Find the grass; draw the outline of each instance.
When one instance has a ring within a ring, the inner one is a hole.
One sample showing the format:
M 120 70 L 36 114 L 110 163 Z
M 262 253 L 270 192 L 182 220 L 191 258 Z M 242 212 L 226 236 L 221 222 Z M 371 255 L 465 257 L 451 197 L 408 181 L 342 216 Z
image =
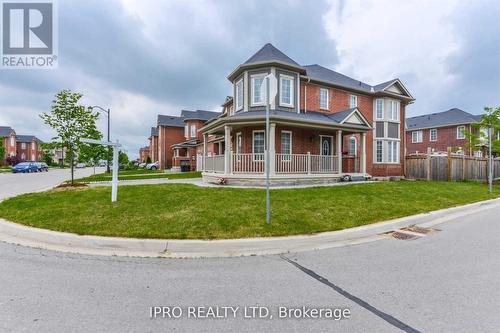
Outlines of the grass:
M 162 171 L 140 170 L 131 170 L 127 171 L 119 171 L 118 180 L 127 180 L 150 179 L 162 179 L 160 178 L 173 179 L 197 178 L 201 177 L 201 172 L 195 172 L 173 173 L 166 173 Z M 112 174 L 102 173 L 86 177 L 74 180 L 82 183 L 112 181 Z
M 6 168 L 4 167 L 0 167 L 0 173 L 8 173 L 12 172 L 12 168 L 10 167 Z
M 275 190 L 271 191 L 272 205 L 272 221 L 268 226 L 265 222 L 265 191 L 260 189 L 202 188 L 187 184 L 143 185 L 120 187 L 118 195 L 118 203 L 110 204 L 110 187 L 53 190 L 49 192 L 26 194 L 0 202 L 0 218 L 36 227 L 81 234 L 145 238 L 217 239 L 265 236 L 277 236 L 314 233 L 343 229 L 488 199 L 500 197 L 500 188 L 496 187 L 492 195 L 488 194 L 485 184 L 470 182 L 410 182 L 402 181 L 301 189 Z

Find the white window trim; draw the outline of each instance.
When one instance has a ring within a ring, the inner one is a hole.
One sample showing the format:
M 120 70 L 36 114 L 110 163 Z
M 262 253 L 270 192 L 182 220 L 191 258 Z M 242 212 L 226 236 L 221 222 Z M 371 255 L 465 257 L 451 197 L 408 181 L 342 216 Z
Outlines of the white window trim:
M 354 157 L 358 155 L 357 152 L 357 138 L 355 136 L 351 136 L 349 139 L 348 151 L 349 155 L 350 156 L 354 156 Z M 354 139 L 354 153 L 353 155 L 349 154 L 351 153 L 351 140 Z
M 430 129 L 429 132 L 429 140 L 430 142 L 434 142 L 438 141 L 438 130 L 436 129 Z M 436 137 L 433 141 L 432 137 L 432 133 L 434 130 L 436 134 Z
M 294 106 L 294 86 L 295 78 L 292 76 L 281 74 L 280 75 L 279 84 L 280 84 L 279 88 L 280 96 L 279 101 L 279 105 L 285 107 L 289 107 L 293 108 Z M 283 102 L 283 91 L 282 86 L 283 88 L 283 82 L 285 79 L 290 80 L 290 103 L 287 103 Z
M 284 133 L 288 133 L 290 138 L 290 153 L 286 155 L 290 155 L 291 156 L 293 154 L 292 149 L 293 149 L 292 142 L 292 131 L 284 130 L 283 131 L 282 129 L 280 138 L 281 150 L 281 154 L 286 154 L 282 152 L 284 151 L 283 150 L 282 139 L 282 134 Z M 290 162 L 291 161 L 291 157 L 287 158 L 283 158 L 283 155 L 282 157 L 282 161 L 286 162 Z
M 400 105 L 400 101 L 396 100 L 390 100 L 389 103 L 390 112 L 389 113 L 389 120 L 392 121 L 399 121 Z M 394 119 L 393 116 L 393 111 L 394 113 L 393 104 L 395 107 L 395 113 L 396 117 Z
M 27 143 L 23 142 L 21 144 L 21 149 L 26 149 L 26 144 Z
M 329 135 L 320 135 L 319 150 L 320 156 L 338 156 L 338 154 L 336 155 L 334 155 L 334 141 L 333 136 Z M 322 139 L 323 137 L 327 137 L 331 138 L 330 143 L 331 143 L 330 150 L 331 155 L 323 155 L 322 146 Z
M 32 150 L 35 150 L 35 142 L 32 142 L 32 146 L 31 144 L 32 147 Z
M 254 161 L 264 161 L 264 156 L 263 159 L 262 160 L 260 159 L 255 159 L 255 133 L 263 133 L 264 135 L 264 151 L 262 154 L 264 155 L 266 150 L 266 138 L 265 131 L 263 130 L 253 130 L 252 133 L 252 160 Z
M 385 164 L 397 165 L 401 164 L 401 152 L 400 154 L 401 146 L 401 140 L 399 139 L 383 138 L 385 139 L 374 139 L 374 144 L 373 163 L 378 165 Z M 395 162 L 391 162 L 387 159 L 389 159 L 389 142 L 394 142 L 396 143 L 397 151 L 396 150 L 397 156 L 397 161 Z M 378 141 L 382 142 L 382 162 L 377 161 L 377 143 Z
M 465 126 L 463 125 L 459 126 L 458 125 L 456 130 L 457 132 L 456 138 L 459 139 L 465 139 Z M 463 128 L 463 137 L 460 136 L 460 132 L 461 134 L 460 128 Z
M 413 131 L 411 132 L 412 138 L 412 143 L 422 143 L 423 141 L 423 134 L 422 130 L 416 130 L 418 131 Z M 417 139 L 415 141 L 414 137 L 414 133 L 418 134 L 417 135 Z
M 185 126 L 184 131 L 185 138 L 189 138 L 189 126 L 186 122 Z
M 10 145 L 11 147 L 15 147 L 15 137 L 11 136 L 10 139 Z
M 400 164 L 400 146 L 399 141 L 393 140 L 388 140 L 386 141 L 387 153 L 388 153 L 387 155 L 388 161 L 385 163 L 390 164 Z M 392 149 L 393 148 L 389 149 L 389 142 L 391 142 L 395 143 L 396 147 L 396 161 L 389 161 L 389 157 L 391 153 L 392 155 Z
M 375 119 L 378 120 L 383 120 L 384 118 L 384 110 L 385 102 L 383 98 L 379 98 L 375 100 Z M 382 116 L 380 117 L 378 117 L 377 107 L 378 101 L 381 101 L 382 105 Z
M 196 136 L 196 126 L 197 125 L 194 124 L 190 125 L 190 136 L 191 138 L 195 138 Z
M 244 91 L 244 89 L 243 78 L 242 78 L 235 82 L 235 101 L 236 111 L 243 109 Z M 240 99 L 238 96 L 238 87 L 241 83 L 241 89 L 242 93 L 241 100 Z
M 327 88 L 320 87 L 320 92 L 319 96 L 320 102 L 320 109 L 325 110 L 329 110 L 329 89 Z M 326 107 L 322 107 L 321 104 L 321 92 L 324 91 L 326 92 Z
M 254 83 L 255 79 L 260 78 L 265 78 L 267 74 L 265 73 L 261 73 L 263 74 L 253 74 L 250 76 L 251 80 L 251 88 L 250 86 L 251 93 L 250 104 L 252 107 L 257 106 L 261 106 L 265 105 L 264 97 L 262 92 L 261 90 L 261 95 L 262 101 L 260 102 L 254 102 L 255 91 L 254 90 Z
M 358 106 L 358 96 L 356 95 L 351 94 L 350 96 L 349 94 L 349 108 L 359 107 Z M 351 98 L 354 97 L 355 103 L 355 105 L 352 105 L 351 102 Z
M 374 155 L 373 153 L 374 159 L 374 163 L 377 164 L 383 164 L 384 162 L 384 140 L 374 140 Z M 382 143 L 381 144 L 381 161 L 378 161 L 378 150 L 377 152 L 378 146 L 378 142 Z

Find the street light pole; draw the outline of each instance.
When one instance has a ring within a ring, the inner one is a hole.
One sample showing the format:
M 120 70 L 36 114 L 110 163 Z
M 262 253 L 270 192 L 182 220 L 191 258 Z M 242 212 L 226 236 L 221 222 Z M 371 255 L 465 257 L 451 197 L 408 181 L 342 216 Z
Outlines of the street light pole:
M 489 169 L 489 175 L 488 179 L 489 183 L 489 193 L 492 193 L 493 170 L 492 148 L 492 138 L 494 131 L 493 132 L 493 127 L 491 127 L 488 129 L 489 149 L 489 157 L 488 162 L 489 166 L 488 171 Z
M 266 223 L 269 224 L 270 222 L 270 186 L 269 182 L 270 166 L 270 148 L 269 144 L 270 140 L 269 129 L 269 102 L 270 104 L 269 97 L 270 93 L 269 84 L 269 76 L 265 76 L 266 84 L 266 136 L 265 134 L 266 139 L 265 144 L 266 142 L 266 155 L 265 159 L 266 175 Z

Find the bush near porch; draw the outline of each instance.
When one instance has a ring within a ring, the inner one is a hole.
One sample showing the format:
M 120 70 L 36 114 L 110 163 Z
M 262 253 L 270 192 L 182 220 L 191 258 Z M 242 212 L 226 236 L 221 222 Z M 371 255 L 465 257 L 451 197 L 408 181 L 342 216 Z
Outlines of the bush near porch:
M 144 185 L 120 187 L 118 203 L 110 204 L 110 187 L 53 190 L 49 192 L 26 194 L 0 202 L 0 218 L 36 227 L 80 234 L 145 238 L 215 239 L 306 234 L 343 229 L 488 199 L 500 197 L 500 188 L 496 186 L 492 195 L 488 194 L 486 185 L 473 182 L 417 182 L 401 181 L 360 184 L 356 185 L 279 190 L 272 190 L 272 220 L 268 226 L 265 222 L 265 191 L 259 189 L 203 188 L 188 184 Z

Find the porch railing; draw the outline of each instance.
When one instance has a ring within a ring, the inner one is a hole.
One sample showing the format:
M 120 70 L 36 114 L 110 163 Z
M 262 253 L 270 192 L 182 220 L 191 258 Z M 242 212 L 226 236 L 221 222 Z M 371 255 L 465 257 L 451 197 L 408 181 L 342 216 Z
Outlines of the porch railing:
M 212 156 L 207 156 L 206 159 L 206 165 L 205 170 L 208 172 L 220 173 L 224 173 L 225 172 L 224 167 L 224 155 L 214 155 Z
M 315 174 L 332 173 L 338 173 L 338 157 L 335 155 L 311 155 L 311 159 L 310 172 Z
M 308 166 L 310 163 L 308 156 L 312 156 L 307 154 L 283 154 L 277 153 L 275 160 L 275 172 L 279 174 L 283 173 L 294 174 L 304 174 L 308 173 L 309 168 Z
M 233 153 L 232 158 L 232 173 L 263 173 L 265 170 L 265 163 L 264 165 L 265 154 L 242 153 L 236 154 L 238 153 Z

